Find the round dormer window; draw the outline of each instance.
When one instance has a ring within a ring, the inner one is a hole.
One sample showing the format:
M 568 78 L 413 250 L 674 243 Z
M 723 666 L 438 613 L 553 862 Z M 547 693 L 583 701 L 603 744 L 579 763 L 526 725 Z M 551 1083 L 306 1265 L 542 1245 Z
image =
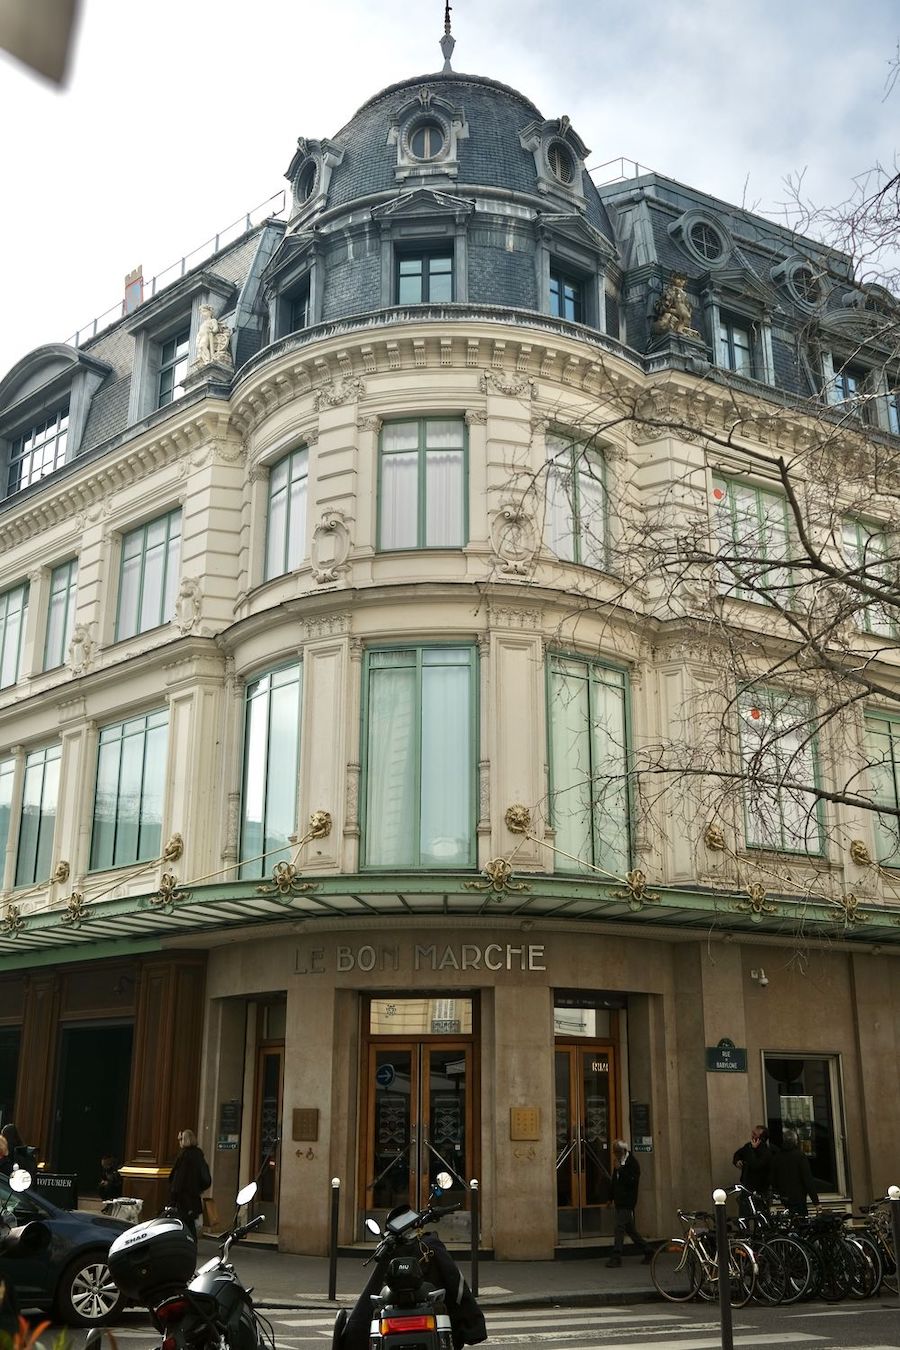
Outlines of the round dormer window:
M 317 177 L 317 166 L 314 160 L 309 160 L 302 168 L 296 180 L 295 192 L 297 201 L 303 203 L 309 200 L 313 193 Z
M 570 150 L 561 142 L 555 141 L 550 144 L 547 153 L 547 158 L 551 171 L 558 181 L 566 185 L 571 185 L 575 178 L 575 162 Z
M 714 227 L 704 220 L 697 220 L 691 225 L 688 236 L 691 247 L 700 257 L 707 261 L 715 261 L 721 258 L 724 252 L 724 243 L 722 237 Z
M 821 286 L 819 280 L 811 267 L 805 264 L 801 264 L 794 267 L 788 276 L 789 286 L 798 300 L 807 305 L 815 305 L 821 297 Z
M 409 145 L 412 156 L 419 160 L 432 160 L 438 157 L 444 149 L 445 143 L 445 133 L 441 125 L 435 119 L 428 119 L 417 124 L 409 134 Z

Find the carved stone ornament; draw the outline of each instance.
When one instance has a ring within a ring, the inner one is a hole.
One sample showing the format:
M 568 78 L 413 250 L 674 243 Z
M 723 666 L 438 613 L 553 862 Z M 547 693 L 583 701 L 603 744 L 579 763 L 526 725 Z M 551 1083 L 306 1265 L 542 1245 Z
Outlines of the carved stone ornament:
M 312 570 L 317 584 L 335 583 L 342 572 L 347 570 L 347 561 L 352 542 L 348 525 L 353 519 L 338 509 L 329 509 L 323 515 L 313 533 L 310 548 Z
M 76 624 L 73 629 L 68 650 L 68 662 L 73 675 L 80 675 L 90 670 L 97 651 L 96 645 L 93 640 L 90 633 L 90 625 L 84 624 Z
M 481 869 L 484 880 L 464 882 L 464 888 L 469 890 L 484 891 L 492 890 L 499 894 L 508 891 L 518 892 L 530 890 L 530 886 L 523 882 L 513 881 L 513 869 L 508 859 L 500 857 L 491 860 Z
M 534 381 L 532 377 L 509 378 L 495 371 L 483 371 L 479 383 L 480 390 L 485 393 L 492 392 L 518 398 L 527 397 L 534 398 Z
M 853 862 L 859 866 L 864 867 L 873 865 L 873 860 L 866 842 L 860 839 L 853 839 L 850 844 L 849 849 L 850 856 Z
M 5 908 L 2 920 L 0 920 L 0 931 L 5 934 L 14 938 L 18 936 L 24 929 L 26 925 L 18 905 L 8 903 Z
M 69 879 L 70 873 L 70 865 L 68 861 L 64 860 L 60 860 L 57 864 L 50 881 L 59 884 L 63 884 Z
M 691 304 L 686 292 L 686 276 L 674 273 L 656 304 L 652 331 L 656 334 L 675 334 L 700 339 L 700 334 L 692 327 L 692 311 Z
M 713 851 L 721 851 L 726 849 L 726 840 L 724 831 L 721 825 L 716 822 L 709 822 L 704 830 L 703 841 L 707 848 Z
M 201 320 L 197 334 L 195 359 L 192 365 L 192 371 L 212 365 L 218 365 L 230 371 L 234 369 L 231 347 L 232 330 L 221 322 L 214 316 L 212 307 L 207 304 L 200 307 Z
M 765 915 L 776 915 L 779 911 L 778 905 L 767 899 L 766 890 L 762 882 L 753 882 L 747 888 L 747 898 L 736 902 L 734 907 L 736 911 L 750 914 L 752 920 L 758 920 Z
M 181 581 L 176 601 L 176 624 L 180 632 L 185 635 L 195 630 L 199 622 L 201 605 L 201 593 L 199 581 L 195 578 L 184 576 Z
M 184 843 L 183 838 L 180 833 L 174 833 L 167 842 L 162 855 L 163 861 L 169 863 L 178 861 L 182 857 L 184 850 Z
M 657 893 L 653 893 L 646 888 L 648 884 L 646 874 L 640 869 L 635 869 L 626 873 L 626 881 L 627 889 L 614 891 L 613 895 L 619 899 L 627 900 L 631 909 L 637 911 L 643 908 L 646 903 L 659 901 L 662 897 Z
M 504 818 L 507 827 L 511 833 L 525 834 L 531 827 L 531 813 L 528 807 L 520 803 L 515 803 L 507 808 Z
M 84 922 L 91 918 L 91 912 L 89 904 L 82 893 L 78 891 L 73 891 L 66 902 L 65 908 L 61 918 L 61 922 L 77 928 Z
M 360 377 L 354 376 L 338 382 L 320 386 L 315 392 L 313 399 L 316 410 L 329 407 L 336 407 L 348 402 L 360 399 L 365 393 L 366 385 Z
M 492 516 L 490 528 L 490 538 L 495 553 L 501 561 L 501 572 L 511 575 L 524 576 L 529 572 L 539 545 L 539 535 L 533 518 L 525 509 L 521 502 L 506 502 Z

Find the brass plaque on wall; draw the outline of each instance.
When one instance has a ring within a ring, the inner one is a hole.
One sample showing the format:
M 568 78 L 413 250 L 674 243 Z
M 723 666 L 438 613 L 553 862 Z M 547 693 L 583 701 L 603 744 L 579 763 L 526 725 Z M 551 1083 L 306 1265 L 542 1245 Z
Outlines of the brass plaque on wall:
M 540 1138 L 539 1123 L 539 1107 L 515 1107 L 510 1109 L 510 1139 L 514 1141 L 536 1141 Z
M 318 1140 L 319 1124 L 319 1108 L 294 1108 L 292 1114 L 292 1137 L 294 1141 L 313 1142 Z

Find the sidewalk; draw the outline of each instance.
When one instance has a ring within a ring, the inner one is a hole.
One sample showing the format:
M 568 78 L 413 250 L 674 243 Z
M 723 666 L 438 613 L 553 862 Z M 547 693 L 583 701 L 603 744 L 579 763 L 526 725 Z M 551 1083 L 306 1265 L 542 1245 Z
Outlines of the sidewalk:
M 627 1251 L 621 1267 L 607 1270 L 604 1257 L 541 1262 L 511 1262 L 488 1260 L 479 1262 L 479 1302 L 483 1307 L 633 1304 L 656 1301 L 659 1297 L 651 1281 L 648 1266 L 641 1263 L 638 1252 L 632 1257 Z M 326 1309 L 352 1305 L 371 1272 L 361 1259 L 342 1257 L 337 1262 L 336 1302 L 328 1301 L 329 1267 L 328 1259 L 282 1253 L 243 1242 L 232 1250 L 233 1263 L 244 1285 L 253 1287 L 255 1304 L 263 1309 Z M 211 1239 L 201 1239 L 199 1257 L 201 1263 L 214 1255 L 217 1247 Z M 470 1262 L 460 1257 L 457 1262 L 467 1280 L 470 1275 Z

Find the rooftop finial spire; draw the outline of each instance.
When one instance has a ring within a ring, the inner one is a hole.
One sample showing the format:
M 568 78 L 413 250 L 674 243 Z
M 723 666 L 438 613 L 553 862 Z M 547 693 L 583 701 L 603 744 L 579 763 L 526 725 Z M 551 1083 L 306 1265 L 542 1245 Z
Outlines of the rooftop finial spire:
M 441 73 L 452 73 L 450 58 L 455 46 L 455 40 L 451 33 L 451 7 L 449 0 L 445 1 L 444 34 L 440 41 L 441 50 L 444 57 L 444 65 Z

